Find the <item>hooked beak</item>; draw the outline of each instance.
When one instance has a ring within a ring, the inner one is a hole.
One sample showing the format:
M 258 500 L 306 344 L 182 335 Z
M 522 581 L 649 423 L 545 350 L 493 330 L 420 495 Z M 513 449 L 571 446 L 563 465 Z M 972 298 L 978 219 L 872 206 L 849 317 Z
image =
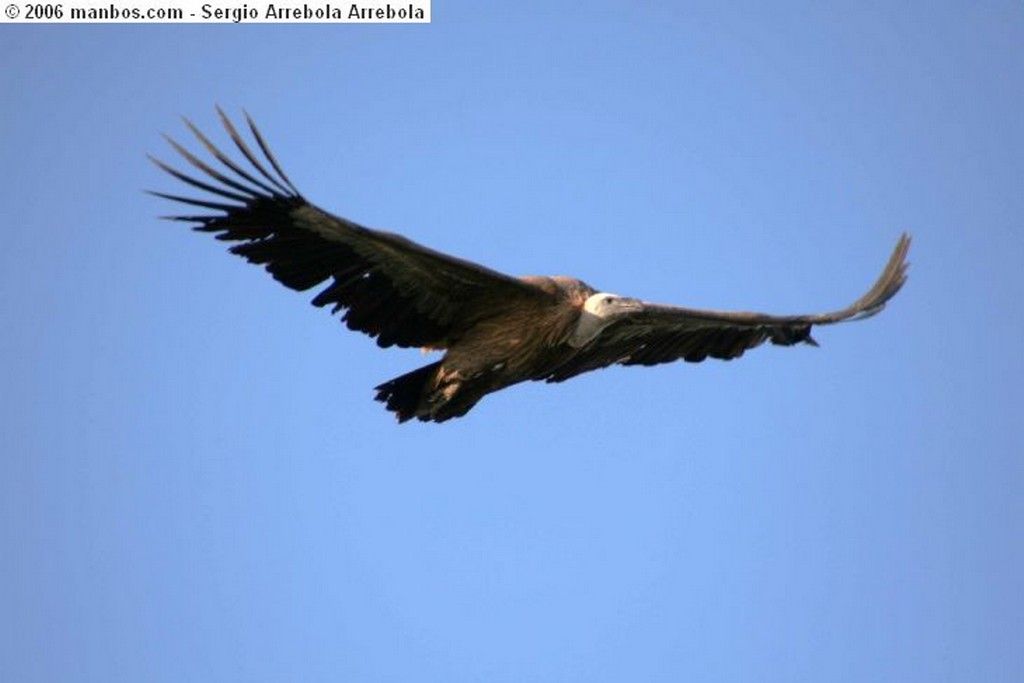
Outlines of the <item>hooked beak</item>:
M 624 297 L 618 301 L 618 315 L 630 315 L 642 311 L 644 307 L 642 300 Z

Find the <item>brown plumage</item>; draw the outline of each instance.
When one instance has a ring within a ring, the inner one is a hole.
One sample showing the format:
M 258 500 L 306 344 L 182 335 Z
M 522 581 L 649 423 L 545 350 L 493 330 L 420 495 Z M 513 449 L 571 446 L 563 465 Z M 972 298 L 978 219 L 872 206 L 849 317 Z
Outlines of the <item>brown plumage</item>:
M 466 414 L 484 395 L 526 380 L 561 381 L 611 364 L 652 365 L 680 360 L 699 362 L 708 357 L 729 360 L 767 341 L 777 345 L 816 344 L 810 335 L 811 326 L 866 318 L 880 311 L 905 282 L 910 238 L 903 234 L 876 284 L 854 304 L 834 313 L 786 316 L 694 309 L 653 304 L 602 292 L 569 277 L 512 277 L 422 246 L 394 233 L 372 230 L 323 211 L 304 198 L 281 169 L 252 120 L 245 117 L 263 160 L 253 151 L 219 108 L 224 127 L 250 168 L 244 168 L 214 146 L 190 121 L 185 123 L 223 170 L 212 167 L 169 138 L 171 146 L 206 177 L 201 181 L 151 157 L 159 167 L 189 185 L 214 195 L 210 200 L 153 192 L 159 196 L 212 211 L 206 215 L 179 215 L 168 218 L 197 224 L 194 228 L 235 244 L 230 251 L 266 268 L 280 283 L 299 291 L 327 283 L 311 302 L 339 313 L 349 328 L 375 337 L 379 346 L 420 347 L 447 351 L 440 360 L 377 386 L 377 397 L 403 422 L 412 418 L 439 422 Z

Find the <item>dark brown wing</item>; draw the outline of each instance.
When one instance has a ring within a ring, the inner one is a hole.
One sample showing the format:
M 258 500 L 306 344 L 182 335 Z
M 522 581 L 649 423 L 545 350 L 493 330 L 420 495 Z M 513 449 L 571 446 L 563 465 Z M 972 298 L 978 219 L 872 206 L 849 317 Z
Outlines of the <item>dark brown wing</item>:
M 768 341 L 780 345 L 791 345 L 801 342 L 817 345 L 809 333 L 812 326 L 867 318 L 879 312 L 904 284 L 908 265 L 906 260 L 911 238 L 905 234 L 900 239 L 888 263 L 873 287 L 857 301 L 843 310 L 823 314 L 776 316 L 760 313 L 705 310 L 650 304 L 644 304 L 641 310 L 609 326 L 571 360 L 537 379 L 558 382 L 582 373 L 617 363 L 628 365 L 652 365 L 680 360 L 699 362 L 708 357 L 728 360 L 739 357 L 746 351 Z
M 184 121 L 210 155 L 224 166 L 220 170 L 202 161 L 172 139 L 166 138 L 173 148 L 203 175 L 201 180 L 181 172 L 150 156 L 161 169 L 191 186 L 216 196 L 205 200 L 155 192 L 158 196 L 214 211 L 213 215 L 177 215 L 169 219 L 197 223 L 195 230 L 214 233 L 219 240 L 238 242 L 230 251 L 262 266 L 287 287 L 302 291 L 331 280 L 312 302 L 318 306 L 333 305 L 333 311 L 346 310 L 343 319 L 350 328 L 376 337 L 379 346 L 445 347 L 462 331 L 512 299 L 546 299 L 552 296 L 532 285 L 468 261 L 436 252 L 395 234 L 370 229 L 327 213 L 307 201 L 284 174 L 250 117 L 246 116 L 249 128 L 269 168 L 253 152 L 224 113 L 217 109 L 225 128 L 249 166 L 238 164 L 220 150 L 189 121 Z

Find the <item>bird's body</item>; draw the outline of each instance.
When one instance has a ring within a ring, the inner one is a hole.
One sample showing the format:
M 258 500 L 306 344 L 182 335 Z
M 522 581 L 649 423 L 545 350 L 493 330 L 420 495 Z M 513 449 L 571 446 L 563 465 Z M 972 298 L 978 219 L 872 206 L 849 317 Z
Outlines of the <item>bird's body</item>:
M 196 224 L 197 230 L 215 233 L 217 238 L 238 243 L 230 251 L 265 267 L 279 282 L 300 291 L 330 281 L 312 302 L 341 312 L 348 327 L 375 337 L 379 346 L 419 347 L 446 351 L 442 359 L 378 386 L 377 397 L 403 421 L 413 418 L 439 422 L 465 414 L 485 395 L 526 380 L 559 381 L 612 364 L 651 365 L 683 359 L 694 363 L 709 357 L 729 360 L 766 341 L 781 345 L 811 343 L 810 326 L 868 317 L 878 312 L 904 283 L 909 238 L 904 234 L 873 289 L 852 305 L 834 313 L 791 316 L 704 310 L 658 305 L 599 291 L 577 279 L 562 276 L 515 278 L 427 248 L 396 234 L 372 230 L 327 213 L 305 200 L 284 174 L 251 119 L 248 125 L 270 168 L 265 167 L 221 111 L 226 130 L 252 168 L 243 168 L 220 151 L 190 123 L 186 122 L 203 145 L 233 176 L 211 167 L 168 138 L 174 148 L 209 179 L 195 179 L 155 159 L 155 164 L 189 185 L 216 195 L 215 201 L 155 193 L 166 198 L 215 211 L 213 215 L 171 217 Z
M 553 285 L 550 295 L 566 301 L 556 303 L 537 298 L 482 318 L 451 341 L 443 358 L 436 363 L 378 386 L 378 399 L 383 401 L 402 418 L 412 416 L 441 420 L 465 414 L 483 396 L 527 379 L 549 367 L 555 367 L 572 352 L 568 343 L 580 317 L 580 308 L 571 300 L 572 292 Z

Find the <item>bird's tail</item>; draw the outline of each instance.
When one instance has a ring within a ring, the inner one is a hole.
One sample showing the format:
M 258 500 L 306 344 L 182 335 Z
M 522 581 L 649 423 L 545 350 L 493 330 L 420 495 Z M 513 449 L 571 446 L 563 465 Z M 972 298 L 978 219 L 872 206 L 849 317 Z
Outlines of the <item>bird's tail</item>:
M 486 394 L 505 385 L 494 384 L 482 373 L 465 382 L 460 372 L 443 369 L 441 360 L 386 382 L 375 388 L 377 392 L 376 400 L 385 403 L 388 410 L 395 412 L 400 423 L 415 418 L 424 421 L 442 422 L 465 415 Z
M 374 388 L 377 392 L 376 400 L 385 403 L 388 410 L 395 412 L 400 423 L 404 422 L 414 417 L 418 417 L 425 399 L 435 387 L 437 373 L 442 361 L 437 361 L 384 383 Z

